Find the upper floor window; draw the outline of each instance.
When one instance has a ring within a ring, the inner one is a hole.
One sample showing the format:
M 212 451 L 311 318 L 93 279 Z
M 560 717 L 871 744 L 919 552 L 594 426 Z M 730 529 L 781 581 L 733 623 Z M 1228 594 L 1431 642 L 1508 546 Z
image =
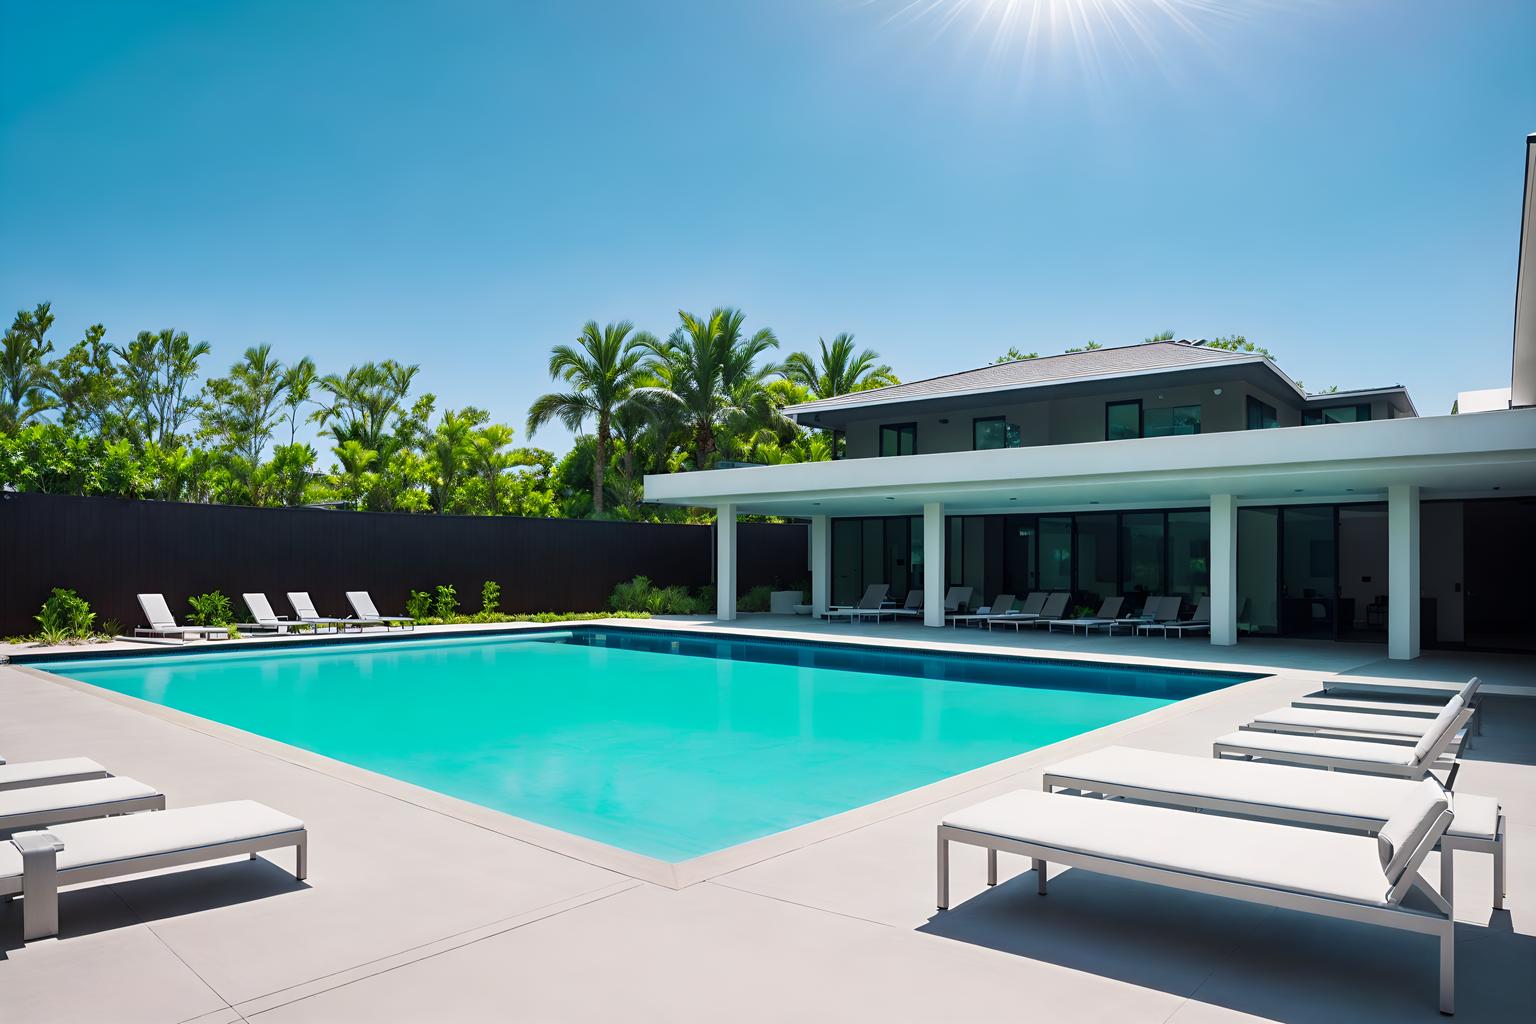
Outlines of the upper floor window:
M 984 450 L 1020 447 L 1021 441 L 1018 424 L 1008 423 L 1005 417 L 973 418 L 973 450 Z
M 911 423 L 881 425 L 880 430 L 880 457 L 915 455 L 916 443 L 916 423 Z
M 1362 404 L 1331 407 L 1318 410 L 1310 410 L 1304 413 L 1304 424 L 1364 422 L 1371 420 L 1371 407 L 1367 402 Z
M 1276 409 L 1272 406 L 1257 399 L 1252 396 L 1247 396 L 1247 422 L 1246 426 L 1249 430 L 1279 427 Z
M 1201 406 L 1197 404 L 1158 409 L 1148 410 L 1143 413 L 1144 436 L 1151 437 L 1196 434 L 1201 433 Z
M 1130 400 L 1117 402 L 1107 403 L 1105 409 L 1105 440 L 1111 440 L 1143 437 L 1142 420 L 1142 400 Z

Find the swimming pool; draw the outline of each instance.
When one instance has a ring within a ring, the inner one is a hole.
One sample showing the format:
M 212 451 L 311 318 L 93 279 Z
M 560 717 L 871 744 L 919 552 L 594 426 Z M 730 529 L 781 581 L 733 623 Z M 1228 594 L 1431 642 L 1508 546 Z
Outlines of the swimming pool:
M 290 647 L 48 662 L 39 668 L 241 729 L 494 809 L 664 861 L 682 861 L 848 810 L 1250 677 L 1014 658 L 958 656 L 636 629 L 585 627 L 562 632 Z

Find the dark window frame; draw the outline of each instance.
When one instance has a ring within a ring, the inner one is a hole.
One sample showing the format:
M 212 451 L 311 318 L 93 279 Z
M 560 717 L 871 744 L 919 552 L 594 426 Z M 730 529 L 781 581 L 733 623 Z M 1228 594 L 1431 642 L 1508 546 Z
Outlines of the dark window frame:
M 917 455 L 917 423 L 913 421 L 906 422 L 881 424 L 878 433 L 878 451 L 880 457 L 902 457 L 901 447 L 899 439 L 901 432 L 910 431 L 912 450 L 904 455 Z M 897 451 L 891 455 L 886 455 L 884 440 L 886 430 L 897 431 L 898 441 L 896 445 Z
M 1111 410 L 1123 406 L 1135 405 L 1137 410 L 1137 438 L 1145 438 L 1145 430 L 1143 400 L 1139 399 L 1105 402 L 1104 421 L 1104 440 L 1111 440 L 1110 431 L 1110 422 Z
M 1007 416 L 997 416 L 974 417 L 972 423 L 972 435 L 973 451 L 986 450 L 997 450 L 1007 448 Z M 1003 433 L 1002 444 L 995 448 L 980 448 L 977 443 L 977 430 L 978 426 L 985 423 L 1000 423 L 1003 427 Z
M 1326 406 L 1321 408 L 1305 411 L 1304 416 L 1304 425 L 1319 425 L 1344 422 L 1369 422 L 1373 419 L 1371 403 L 1342 404 Z M 1352 407 L 1355 411 L 1355 419 L 1351 421 L 1331 421 L 1326 418 L 1327 411 Z
M 1271 429 L 1279 427 L 1277 408 L 1252 395 L 1247 395 L 1246 400 L 1246 429 Z M 1260 425 L 1254 426 L 1254 414 L 1257 410 L 1260 414 Z M 1263 422 L 1266 418 L 1270 421 L 1267 424 Z

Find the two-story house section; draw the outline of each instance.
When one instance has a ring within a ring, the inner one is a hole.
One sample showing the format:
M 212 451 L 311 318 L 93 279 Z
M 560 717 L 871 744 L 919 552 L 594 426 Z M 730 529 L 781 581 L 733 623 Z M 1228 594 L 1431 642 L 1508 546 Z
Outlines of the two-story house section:
M 735 516 L 764 513 L 808 520 L 812 553 L 806 576 L 814 611 L 856 602 L 870 584 L 885 584 L 897 603 L 920 591 L 925 624 L 943 626 L 945 597 L 956 587 L 969 588 L 972 604 L 990 604 L 998 595 L 1067 592 L 1070 609 L 1092 608 L 1117 595 L 1127 613 L 1143 608 L 1151 597 L 1178 597 L 1184 617 L 1208 598 L 1211 643 L 1231 644 L 1248 635 L 1385 643 L 1392 657 L 1412 658 L 1425 646 L 1536 650 L 1531 579 L 1536 578 L 1536 408 L 1505 408 L 1477 414 L 1422 416 L 1400 385 L 1309 396 L 1266 356 L 1180 340 L 1100 349 L 1009 362 L 795 406 L 787 410 L 801 425 L 835 435 L 836 461 L 647 476 L 647 500 L 718 509 L 720 617 L 734 617 Z
M 1406 391 L 1400 386 L 1308 396 L 1264 355 L 1211 348 L 1200 342 L 1170 341 L 1068 353 L 1002 363 L 940 377 L 790 407 L 787 412 L 802 425 L 834 432 L 844 458 L 864 458 L 1040 446 L 1409 417 L 1418 415 Z

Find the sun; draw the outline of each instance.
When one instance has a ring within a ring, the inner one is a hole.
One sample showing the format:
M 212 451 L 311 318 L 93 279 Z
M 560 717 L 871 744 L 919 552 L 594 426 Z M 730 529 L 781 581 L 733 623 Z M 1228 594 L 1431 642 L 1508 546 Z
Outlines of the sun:
M 1286 0 L 866 0 L 866 6 L 881 9 L 887 26 L 908 28 L 936 38 L 957 38 L 969 49 L 982 51 L 988 64 L 1029 76 L 1045 68 L 1070 66 L 1094 76 L 1103 71 L 1109 62 L 1172 65 L 1178 53 L 1210 45 L 1209 30 L 1219 24 L 1249 18 L 1265 10 L 1286 5 Z M 1303 6 L 1308 0 L 1291 0 L 1290 6 Z

